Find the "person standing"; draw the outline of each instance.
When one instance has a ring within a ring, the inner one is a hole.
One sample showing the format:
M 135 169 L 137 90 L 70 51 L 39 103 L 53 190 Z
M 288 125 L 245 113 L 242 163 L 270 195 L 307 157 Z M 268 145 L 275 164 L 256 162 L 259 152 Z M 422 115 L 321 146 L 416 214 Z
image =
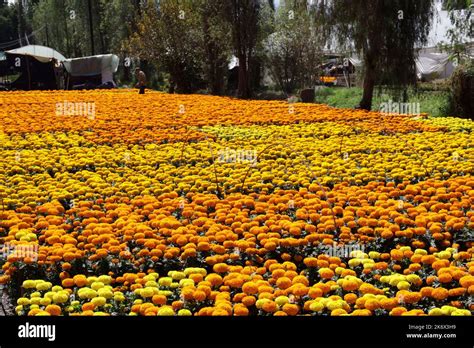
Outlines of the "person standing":
M 137 83 L 135 87 L 140 89 L 139 94 L 145 94 L 146 84 L 146 76 L 144 72 L 139 68 L 136 68 L 135 71 L 135 77 L 136 77 L 138 82 Z

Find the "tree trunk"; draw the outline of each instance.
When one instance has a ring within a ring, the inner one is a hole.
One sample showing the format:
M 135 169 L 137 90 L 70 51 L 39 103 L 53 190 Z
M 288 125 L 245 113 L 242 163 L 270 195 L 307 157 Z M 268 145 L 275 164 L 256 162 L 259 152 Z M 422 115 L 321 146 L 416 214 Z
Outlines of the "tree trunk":
M 90 39 L 91 51 L 91 55 L 94 56 L 95 55 L 94 36 L 93 22 L 92 13 L 92 5 L 91 0 L 88 0 L 87 7 L 88 5 L 88 12 Z
M 18 28 L 19 42 L 20 46 L 24 46 L 23 41 L 25 38 L 25 33 L 24 14 L 23 5 L 22 1 L 19 1 L 17 5 L 17 7 L 18 15 L 17 13 L 18 19 Z
M 171 79 L 170 78 L 168 92 L 170 94 L 174 94 L 175 90 L 175 84 L 173 80 Z
M 252 55 L 250 59 L 249 57 L 250 65 L 251 69 L 249 73 L 250 75 L 250 88 L 252 92 L 260 89 L 261 75 L 261 63 L 260 59 Z
M 225 69 L 227 65 L 226 60 L 219 59 L 219 53 L 217 48 L 213 44 L 209 44 L 207 52 L 209 64 L 207 76 L 209 89 L 212 95 L 222 95 L 224 90 L 224 81 Z
M 238 97 L 246 99 L 250 98 L 249 79 L 249 72 L 247 68 L 247 60 L 245 55 L 239 55 L 239 65 L 238 86 Z
M 97 9 L 96 11 L 97 15 L 96 20 L 96 25 L 98 29 L 99 39 L 101 45 L 101 49 L 100 54 L 104 54 L 108 52 L 108 43 L 106 43 L 106 39 L 105 34 L 101 25 L 102 22 L 104 17 L 104 10 L 103 6 L 101 2 L 97 2 Z
M 179 94 L 188 94 L 192 92 L 192 86 L 189 80 L 189 78 L 185 72 L 185 68 L 182 65 L 178 66 L 173 75 L 172 78 L 175 84 L 175 92 Z
M 370 61 L 366 63 L 366 68 L 363 85 L 363 95 L 362 99 L 359 104 L 358 108 L 369 111 L 372 109 L 372 102 L 375 83 L 376 77 L 376 70 L 374 65 Z
M 64 30 L 66 42 L 66 53 L 68 57 L 71 57 L 71 47 L 70 43 L 69 32 L 67 22 L 67 10 L 65 2 L 65 0 L 63 0 L 61 6 L 62 4 L 61 10 L 63 14 L 63 18 L 64 22 L 63 24 L 64 26 Z
M 211 87 L 211 93 L 214 95 L 223 95 L 224 91 L 224 79 L 226 63 L 224 60 L 224 64 L 223 66 L 221 62 L 217 62 L 215 67 L 213 79 Z

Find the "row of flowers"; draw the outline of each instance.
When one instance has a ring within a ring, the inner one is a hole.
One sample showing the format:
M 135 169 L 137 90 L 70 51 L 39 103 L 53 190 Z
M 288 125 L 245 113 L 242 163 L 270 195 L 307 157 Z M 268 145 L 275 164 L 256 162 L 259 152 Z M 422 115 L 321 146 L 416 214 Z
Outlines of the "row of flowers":
M 126 273 L 121 276 L 115 277 L 109 275 L 87 276 L 80 274 L 70 277 L 64 276 L 60 286 L 44 280 L 27 280 L 23 282 L 23 296 L 17 300 L 16 312 L 20 315 L 146 315 L 176 315 L 180 316 L 197 315 L 299 315 L 393 315 L 447 315 L 470 316 L 473 308 L 472 297 L 474 290 L 474 266 L 472 262 L 465 263 L 466 256 L 449 250 L 433 255 L 428 255 L 421 248 L 413 251 L 408 247 L 392 250 L 391 259 L 398 259 L 398 254 L 421 258 L 423 264 L 436 271 L 437 276 L 429 276 L 425 283 L 423 277 L 415 273 L 404 274 L 389 272 L 383 267 L 372 277 L 365 271 L 361 277 L 357 277 L 357 267 L 380 263 L 380 254 L 376 252 L 364 253 L 354 253 L 354 257 L 349 260 L 350 267 L 346 267 L 339 258 L 323 256 L 305 258 L 303 262 L 307 268 L 299 273 L 297 264 L 288 261 L 281 263 L 270 259 L 261 266 L 230 266 L 224 263 L 215 264 L 210 272 L 203 268 L 189 267 L 181 271 L 169 271 L 165 277 L 155 272 Z M 461 266 L 469 266 L 469 273 Z M 453 266 L 455 259 L 460 266 Z
M 265 126 L 243 127 L 209 127 L 201 129 L 209 138 L 197 143 L 134 145 L 96 146 L 79 135 L 59 134 L 50 137 L 29 135 L 21 142 L 13 136 L 5 136 L 1 143 L 6 147 L 0 160 L 0 193 L 1 203 L 4 208 L 14 209 L 25 205 L 34 206 L 53 200 L 95 199 L 113 196 L 157 195 L 174 191 L 181 196 L 190 192 L 225 195 L 235 193 L 272 193 L 279 189 L 293 189 L 308 188 L 313 183 L 318 182 L 330 188 L 339 183 L 362 186 L 374 181 L 379 181 L 400 183 L 406 181 L 416 182 L 431 179 L 442 180 L 457 176 L 468 176 L 474 174 L 474 138 L 465 132 L 427 132 L 421 137 L 416 134 L 396 135 L 383 135 L 366 132 L 359 134 L 329 133 L 337 129 L 337 125 L 309 124 L 273 127 L 271 133 Z M 239 152 L 252 153 L 251 159 L 236 157 Z M 298 141 L 292 138 L 298 133 Z M 249 133 L 247 138 L 241 135 Z

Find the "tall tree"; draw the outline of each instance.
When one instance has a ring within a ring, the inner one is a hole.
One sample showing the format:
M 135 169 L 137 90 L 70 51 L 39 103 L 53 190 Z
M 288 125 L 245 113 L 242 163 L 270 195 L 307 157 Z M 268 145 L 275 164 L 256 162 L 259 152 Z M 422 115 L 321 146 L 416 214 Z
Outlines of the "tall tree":
M 259 17 L 262 5 L 259 0 L 226 0 L 227 7 L 228 19 L 232 27 L 232 34 L 234 50 L 239 62 L 238 87 L 238 96 L 242 98 L 250 98 L 253 92 L 250 76 L 252 76 L 253 63 L 259 36 Z
M 38 43 L 46 44 L 69 57 L 74 57 L 86 55 L 90 54 L 90 40 L 88 39 L 87 12 L 87 3 L 76 0 L 40 0 L 33 8 L 32 24 L 34 29 L 36 39 Z
M 324 44 L 323 36 L 315 22 L 314 18 L 311 14 L 311 9 L 309 9 L 303 1 L 287 1 L 278 7 L 275 23 L 275 30 L 265 41 L 265 52 L 267 65 L 272 73 L 274 79 L 282 90 L 288 94 L 293 93 L 296 89 L 309 87 L 315 84 L 315 78 L 318 74 L 319 67 L 322 57 L 322 51 Z
M 91 55 L 95 55 L 94 38 L 94 28 L 93 21 L 92 8 L 92 4 L 91 0 L 87 0 L 88 17 L 89 29 L 89 35 L 91 46 Z
M 40 0 L 32 6 L 32 23 L 35 37 L 38 43 L 46 44 L 48 42 L 50 47 L 54 48 L 70 58 L 92 54 L 92 42 L 94 45 L 94 53 L 101 54 L 119 50 L 123 40 L 129 37 L 129 26 L 134 20 L 134 0 L 90 0 L 92 17 L 89 13 L 89 1 L 79 0 Z M 93 28 L 92 37 L 90 27 L 91 23 Z
M 416 71 L 415 64 L 416 52 L 415 48 L 425 44 L 427 40 L 433 15 L 433 0 L 418 0 L 414 1 L 398 0 L 332 0 L 319 9 L 329 22 L 332 33 L 336 35 L 340 44 L 352 44 L 354 49 L 362 56 L 364 67 L 363 96 L 358 108 L 369 110 L 372 108 L 372 102 L 375 84 L 400 87 L 405 87 L 416 82 Z
M 222 94 L 224 89 L 224 79 L 230 54 L 230 44 L 231 40 L 229 23 L 224 19 L 226 7 L 224 2 L 208 0 L 162 0 L 157 4 L 150 1 L 141 13 L 137 25 L 137 29 L 132 36 L 130 42 L 123 45 L 129 47 L 134 54 L 153 63 L 169 75 L 170 92 L 189 93 L 199 89 L 207 87 L 213 94 Z
M 474 60 L 472 57 L 472 39 L 474 36 L 474 27 L 473 23 L 474 9 L 474 4 L 472 0 L 443 0 L 443 8 L 448 11 L 452 26 L 447 32 L 448 43 L 441 43 L 440 45 L 443 50 L 447 52 L 459 63 L 450 79 L 451 83 L 450 91 L 451 95 L 450 99 L 452 108 L 452 114 L 461 117 L 474 119 Z
M 231 54 L 231 36 L 230 34 L 231 28 L 229 24 L 225 19 L 225 2 L 210 0 L 201 0 L 198 4 L 198 9 L 200 12 L 200 16 L 202 32 L 201 38 L 202 42 L 200 46 L 202 51 L 201 54 L 203 58 L 203 67 L 205 79 L 208 83 L 211 94 L 216 95 L 223 95 L 228 62 Z
M 26 16 L 27 18 L 27 4 L 24 0 L 19 0 L 16 4 L 17 9 L 18 27 L 18 32 L 20 44 L 21 46 L 26 45 L 28 44 L 27 37 L 28 33 L 27 24 Z
M 463 63 L 471 59 L 469 54 L 472 41 L 474 34 L 474 27 L 473 23 L 474 15 L 474 4 L 473 0 L 442 0 L 442 8 L 448 11 L 448 13 L 452 27 L 447 30 L 447 36 L 448 42 L 441 42 L 439 45 L 442 50 L 447 52 L 460 63 Z
M 199 12 L 195 9 L 193 0 L 161 0 L 158 9 L 155 3 L 149 2 L 142 13 L 139 21 L 137 30 L 132 36 L 129 44 L 124 44 L 131 47 L 132 52 L 142 59 L 149 60 L 168 73 L 170 77 L 170 92 L 174 92 L 174 86 L 179 93 L 189 93 L 197 89 L 200 73 L 199 55 L 195 52 L 201 42 L 200 36 L 200 27 Z
M 121 50 L 122 42 L 129 37 L 133 29 L 132 26 L 137 22 L 134 4 L 135 0 L 101 0 L 100 5 L 103 10 L 103 14 L 101 17 L 100 27 L 104 37 L 104 48 L 117 52 Z
M 8 4 L 7 0 L 1 0 L 0 3 L 0 50 L 7 49 L 12 49 L 18 46 L 18 28 L 17 13 L 15 10 L 14 6 Z

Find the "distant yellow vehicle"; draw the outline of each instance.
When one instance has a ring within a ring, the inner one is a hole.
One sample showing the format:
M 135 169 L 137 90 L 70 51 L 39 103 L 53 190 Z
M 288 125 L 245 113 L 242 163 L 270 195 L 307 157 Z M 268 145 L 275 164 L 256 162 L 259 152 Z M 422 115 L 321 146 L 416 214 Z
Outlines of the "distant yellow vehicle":
M 322 76 L 321 78 L 320 76 L 320 81 L 325 84 L 329 84 L 331 83 L 335 84 L 337 82 L 337 78 L 332 76 Z

